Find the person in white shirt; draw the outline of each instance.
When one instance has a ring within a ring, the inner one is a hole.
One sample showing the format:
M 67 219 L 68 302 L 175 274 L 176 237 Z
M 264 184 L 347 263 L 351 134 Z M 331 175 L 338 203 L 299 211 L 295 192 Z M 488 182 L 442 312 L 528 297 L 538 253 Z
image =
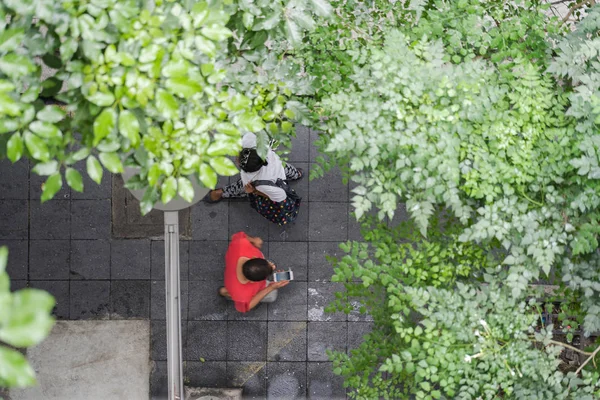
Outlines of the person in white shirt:
M 238 158 L 238 163 L 240 167 L 240 179 L 234 183 L 223 188 L 219 188 L 212 190 L 205 196 L 203 200 L 208 203 L 215 203 L 221 201 L 222 199 L 246 197 L 250 194 L 259 195 L 267 198 L 276 203 L 282 202 L 286 200 L 286 194 L 284 190 L 275 186 L 262 185 L 254 186 L 252 182 L 257 181 L 270 181 L 274 183 L 279 179 L 286 180 L 297 180 L 303 177 L 303 170 L 288 163 L 284 168 L 280 157 L 269 147 L 266 159 L 264 160 L 259 157 L 256 150 L 256 136 L 252 133 L 246 133 L 242 139 L 242 150 Z

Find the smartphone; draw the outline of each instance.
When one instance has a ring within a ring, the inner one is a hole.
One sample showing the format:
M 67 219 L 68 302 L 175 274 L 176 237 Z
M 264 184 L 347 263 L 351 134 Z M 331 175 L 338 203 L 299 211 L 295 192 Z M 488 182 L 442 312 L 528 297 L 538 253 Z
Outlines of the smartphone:
M 291 270 L 281 272 L 277 272 L 272 275 L 272 278 L 273 282 L 276 282 L 288 280 L 293 280 L 294 278 L 293 271 Z

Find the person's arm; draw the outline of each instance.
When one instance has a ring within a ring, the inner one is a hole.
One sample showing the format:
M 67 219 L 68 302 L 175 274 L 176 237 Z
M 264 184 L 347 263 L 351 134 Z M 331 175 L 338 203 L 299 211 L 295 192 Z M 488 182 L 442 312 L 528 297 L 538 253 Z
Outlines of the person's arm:
M 258 292 L 252 299 L 249 304 L 249 310 L 250 310 L 257 306 L 263 298 L 273 291 L 277 289 L 287 285 L 290 281 L 279 281 L 281 282 L 272 283 L 263 289 Z
M 257 237 L 253 237 L 249 235 L 247 235 L 247 238 L 250 243 L 257 248 L 260 249 L 262 248 L 263 241 L 261 238 Z

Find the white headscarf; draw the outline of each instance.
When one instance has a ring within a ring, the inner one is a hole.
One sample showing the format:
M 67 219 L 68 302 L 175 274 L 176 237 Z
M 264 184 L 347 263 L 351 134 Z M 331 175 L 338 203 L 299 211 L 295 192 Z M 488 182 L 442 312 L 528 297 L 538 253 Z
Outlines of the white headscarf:
M 286 180 L 285 173 L 281 160 L 273 150 L 269 148 L 266 159 L 268 165 L 261 167 L 258 171 L 249 173 L 242 170 L 240 172 L 242 183 L 245 185 L 250 182 L 260 180 L 268 180 L 275 183 L 278 179 Z M 272 186 L 260 185 L 256 187 L 256 189 L 268 196 L 272 201 L 277 202 L 284 201 L 287 197 L 283 189 Z M 257 144 L 257 139 L 255 134 L 251 133 L 246 133 L 242 139 L 242 148 L 256 148 Z

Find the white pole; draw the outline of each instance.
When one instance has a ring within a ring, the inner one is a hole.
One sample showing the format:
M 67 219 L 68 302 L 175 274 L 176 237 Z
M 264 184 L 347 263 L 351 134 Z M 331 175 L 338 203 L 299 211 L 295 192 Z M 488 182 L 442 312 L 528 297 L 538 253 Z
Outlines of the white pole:
M 169 395 L 168 400 L 184 400 L 184 396 L 181 337 L 180 274 L 179 249 L 179 230 L 178 211 L 164 211 L 165 238 L 165 271 L 166 295 L 167 350 Z

